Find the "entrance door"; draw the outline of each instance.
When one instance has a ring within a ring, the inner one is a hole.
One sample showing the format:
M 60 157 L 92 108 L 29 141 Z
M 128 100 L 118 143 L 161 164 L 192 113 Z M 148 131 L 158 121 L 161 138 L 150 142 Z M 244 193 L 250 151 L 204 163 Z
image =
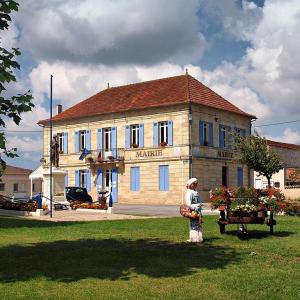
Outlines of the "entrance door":
M 114 168 L 110 169 L 106 169 L 105 175 L 104 184 L 105 189 L 111 192 L 113 204 L 114 202 L 115 204 L 118 200 L 118 170 L 117 168 Z
M 228 185 L 228 168 L 227 166 L 223 166 L 222 169 L 222 186 L 227 187 Z

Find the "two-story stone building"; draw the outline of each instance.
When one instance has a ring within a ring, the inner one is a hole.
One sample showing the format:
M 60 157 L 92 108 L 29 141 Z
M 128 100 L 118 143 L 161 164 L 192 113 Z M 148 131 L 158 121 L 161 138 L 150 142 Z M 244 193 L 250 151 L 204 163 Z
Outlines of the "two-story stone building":
M 65 185 L 74 186 L 86 186 L 95 200 L 98 190 L 111 189 L 114 202 L 126 203 L 179 204 L 184 198 L 186 182 L 190 176 L 199 178 L 201 194 L 207 199 L 211 188 L 222 185 L 233 186 L 250 184 L 248 168 L 238 163 L 232 144 L 232 131 L 245 136 L 251 133 L 251 121 L 254 117 L 244 112 L 189 75 L 184 75 L 115 87 L 108 88 L 60 113 L 53 117 L 53 133 L 58 135 L 60 150 L 60 167 L 68 172 Z M 49 120 L 43 120 L 38 123 L 44 126 L 44 158 L 49 166 Z M 84 147 L 92 152 L 83 160 L 78 159 Z

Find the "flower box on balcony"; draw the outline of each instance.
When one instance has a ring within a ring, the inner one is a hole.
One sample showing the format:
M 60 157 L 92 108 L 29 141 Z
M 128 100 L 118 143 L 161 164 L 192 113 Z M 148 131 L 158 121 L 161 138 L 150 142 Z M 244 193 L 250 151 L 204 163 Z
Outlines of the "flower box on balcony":
M 166 147 L 168 144 L 165 142 L 161 142 L 160 145 L 162 147 Z

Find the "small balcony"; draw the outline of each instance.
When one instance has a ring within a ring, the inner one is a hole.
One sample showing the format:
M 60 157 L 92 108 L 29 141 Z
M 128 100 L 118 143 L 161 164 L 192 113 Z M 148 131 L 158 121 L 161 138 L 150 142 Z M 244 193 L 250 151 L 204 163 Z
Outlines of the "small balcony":
M 116 163 L 125 161 L 124 160 L 124 156 L 125 150 L 122 148 L 115 148 L 117 149 L 112 149 L 108 151 L 102 151 L 92 150 L 85 158 L 85 162 L 92 165 L 98 165 Z

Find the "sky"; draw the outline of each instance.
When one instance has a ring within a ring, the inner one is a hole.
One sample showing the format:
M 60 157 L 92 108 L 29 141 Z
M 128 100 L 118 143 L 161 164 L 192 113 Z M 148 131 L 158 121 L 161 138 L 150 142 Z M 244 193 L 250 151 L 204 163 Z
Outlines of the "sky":
M 21 65 L 21 70 L 17 72 L 17 83 L 7 86 L 7 93 L 11 95 L 32 90 L 35 107 L 33 111 L 22 115 L 23 120 L 19 126 L 14 125 L 12 121 L 7 120 L 7 133 L 8 147 L 17 147 L 20 158 L 6 160 L 9 164 L 33 169 L 39 166 L 43 148 L 41 127 L 37 125 L 38 120 L 49 118 L 49 102 L 50 74 L 54 75 L 53 87 L 54 109 L 56 104 L 62 104 L 65 109 L 106 88 L 108 82 L 113 86 L 184 74 L 186 67 L 191 75 L 246 112 L 257 116 L 257 120 L 253 124 L 261 135 L 277 141 L 300 144 L 300 56 L 298 52 L 300 48 L 300 0 L 294 0 L 113 0 L 21 0 L 19 12 L 13 14 L 9 30 L 1 33 L 1 46 L 6 48 L 19 47 L 22 53 L 18 60 Z M 291 122 L 283 124 L 268 126 L 261 126 L 283 122 Z

